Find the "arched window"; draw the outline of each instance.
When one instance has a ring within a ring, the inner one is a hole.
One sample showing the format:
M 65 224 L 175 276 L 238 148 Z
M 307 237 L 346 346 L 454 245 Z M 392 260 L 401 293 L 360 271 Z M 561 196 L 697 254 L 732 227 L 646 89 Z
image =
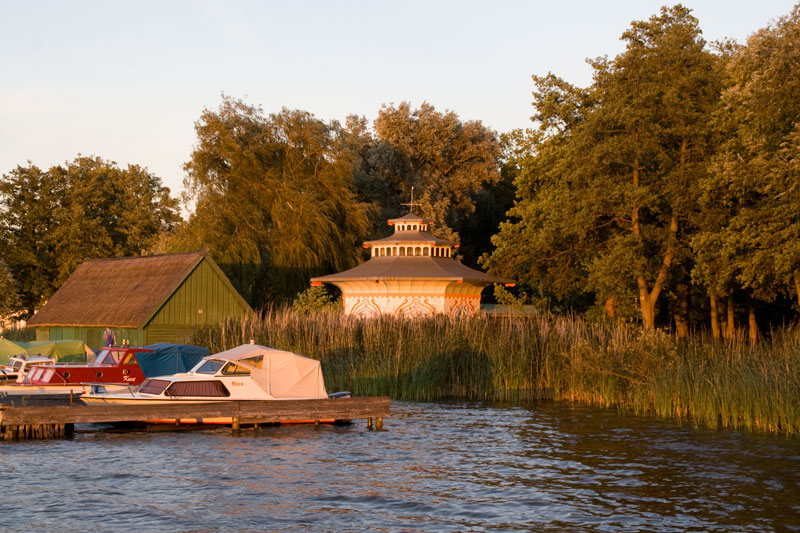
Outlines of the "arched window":
M 421 248 L 419 247 L 415 247 L 414 251 L 414 255 L 417 256 L 421 256 Z
M 424 247 L 423 250 L 423 256 L 428 256 L 429 254 L 429 249 L 428 247 Z
M 405 247 L 401 247 L 399 248 L 400 254 L 398 255 L 402 256 L 405 256 Z
M 398 251 L 397 247 L 395 247 L 391 250 L 394 250 L 389 254 L 392 255 L 397 256 L 398 255 Z

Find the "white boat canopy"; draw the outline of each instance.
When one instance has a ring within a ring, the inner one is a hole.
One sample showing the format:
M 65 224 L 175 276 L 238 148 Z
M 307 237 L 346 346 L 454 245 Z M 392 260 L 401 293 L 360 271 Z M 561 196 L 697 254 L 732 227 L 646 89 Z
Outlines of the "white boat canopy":
M 263 389 L 269 394 L 276 398 L 307 398 L 312 399 L 327 398 L 323 375 L 319 361 L 297 354 L 253 344 L 244 344 L 232 349 L 211 355 L 207 359 L 220 359 L 233 362 L 250 370 L 251 378 Z

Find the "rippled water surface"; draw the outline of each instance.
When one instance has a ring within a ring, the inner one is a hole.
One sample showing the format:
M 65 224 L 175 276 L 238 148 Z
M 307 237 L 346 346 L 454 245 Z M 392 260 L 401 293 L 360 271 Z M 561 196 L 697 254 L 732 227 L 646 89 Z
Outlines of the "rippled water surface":
M 551 530 L 556 531 L 800 531 L 800 440 L 727 431 L 700 430 L 668 421 L 621 415 L 611 410 L 541 404 L 521 408 L 472 404 L 426 404 L 394 402 L 383 431 L 369 431 L 361 420 L 349 426 L 298 426 L 272 427 L 232 436 L 229 428 L 186 432 L 99 432 L 96 426 L 83 426 L 72 441 L 1 443 L 3 527 L 21 531 L 212 531 L 216 530 L 411 531 Z

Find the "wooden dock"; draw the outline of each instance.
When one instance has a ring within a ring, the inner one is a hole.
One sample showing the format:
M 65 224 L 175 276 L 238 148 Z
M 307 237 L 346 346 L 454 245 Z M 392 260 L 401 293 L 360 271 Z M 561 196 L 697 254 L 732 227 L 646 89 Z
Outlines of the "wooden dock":
M 174 420 L 176 425 L 183 423 L 202 423 L 200 419 L 230 418 L 232 430 L 237 431 L 243 426 L 251 425 L 257 428 L 263 424 L 297 421 L 316 423 L 327 420 L 350 420 L 365 419 L 369 428 L 382 429 L 383 418 L 390 414 L 390 399 L 386 397 L 355 397 L 334 399 L 304 400 L 242 401 L 183 404 L 130 405 L 118 404 L 35 405 L 19 406 L 0 405 L 0 439 L 8 440 L 63 438 L 73 434 L 74 424 L 87 423 L 105 423 L 146 422 L 156 420 Z

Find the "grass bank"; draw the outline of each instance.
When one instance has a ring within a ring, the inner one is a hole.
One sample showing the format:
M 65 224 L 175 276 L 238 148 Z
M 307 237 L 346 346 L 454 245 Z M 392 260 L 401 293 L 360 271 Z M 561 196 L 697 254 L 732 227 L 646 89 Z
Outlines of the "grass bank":
M 442 317 L 409 321 L 385 317 L 365 321 L 327 312 L 304 315 L 288 310 L 271 310 L 262 320 L 230 321 L 218 327 L 197 330 L 193 342 L 219 351 L 251 341 L 321 359 L 329 391 L 349 390 L 359 395 L 388 395 L 395 399 L 426 401 L 457 398 L 522 402 L 543 399 L 619 407 L 639 413 L 684 418 L 709 427 L 725 427 L 800 435 L 800 332 L 793 328 L 777 332 L 768 340 L 752 346 L 744 341 L 714 342 L 698 338 L 680 341 L 661 331 L 647 332 L 635 327 L 590 323 L 575 317 L 483 318 L 455 321 Z

